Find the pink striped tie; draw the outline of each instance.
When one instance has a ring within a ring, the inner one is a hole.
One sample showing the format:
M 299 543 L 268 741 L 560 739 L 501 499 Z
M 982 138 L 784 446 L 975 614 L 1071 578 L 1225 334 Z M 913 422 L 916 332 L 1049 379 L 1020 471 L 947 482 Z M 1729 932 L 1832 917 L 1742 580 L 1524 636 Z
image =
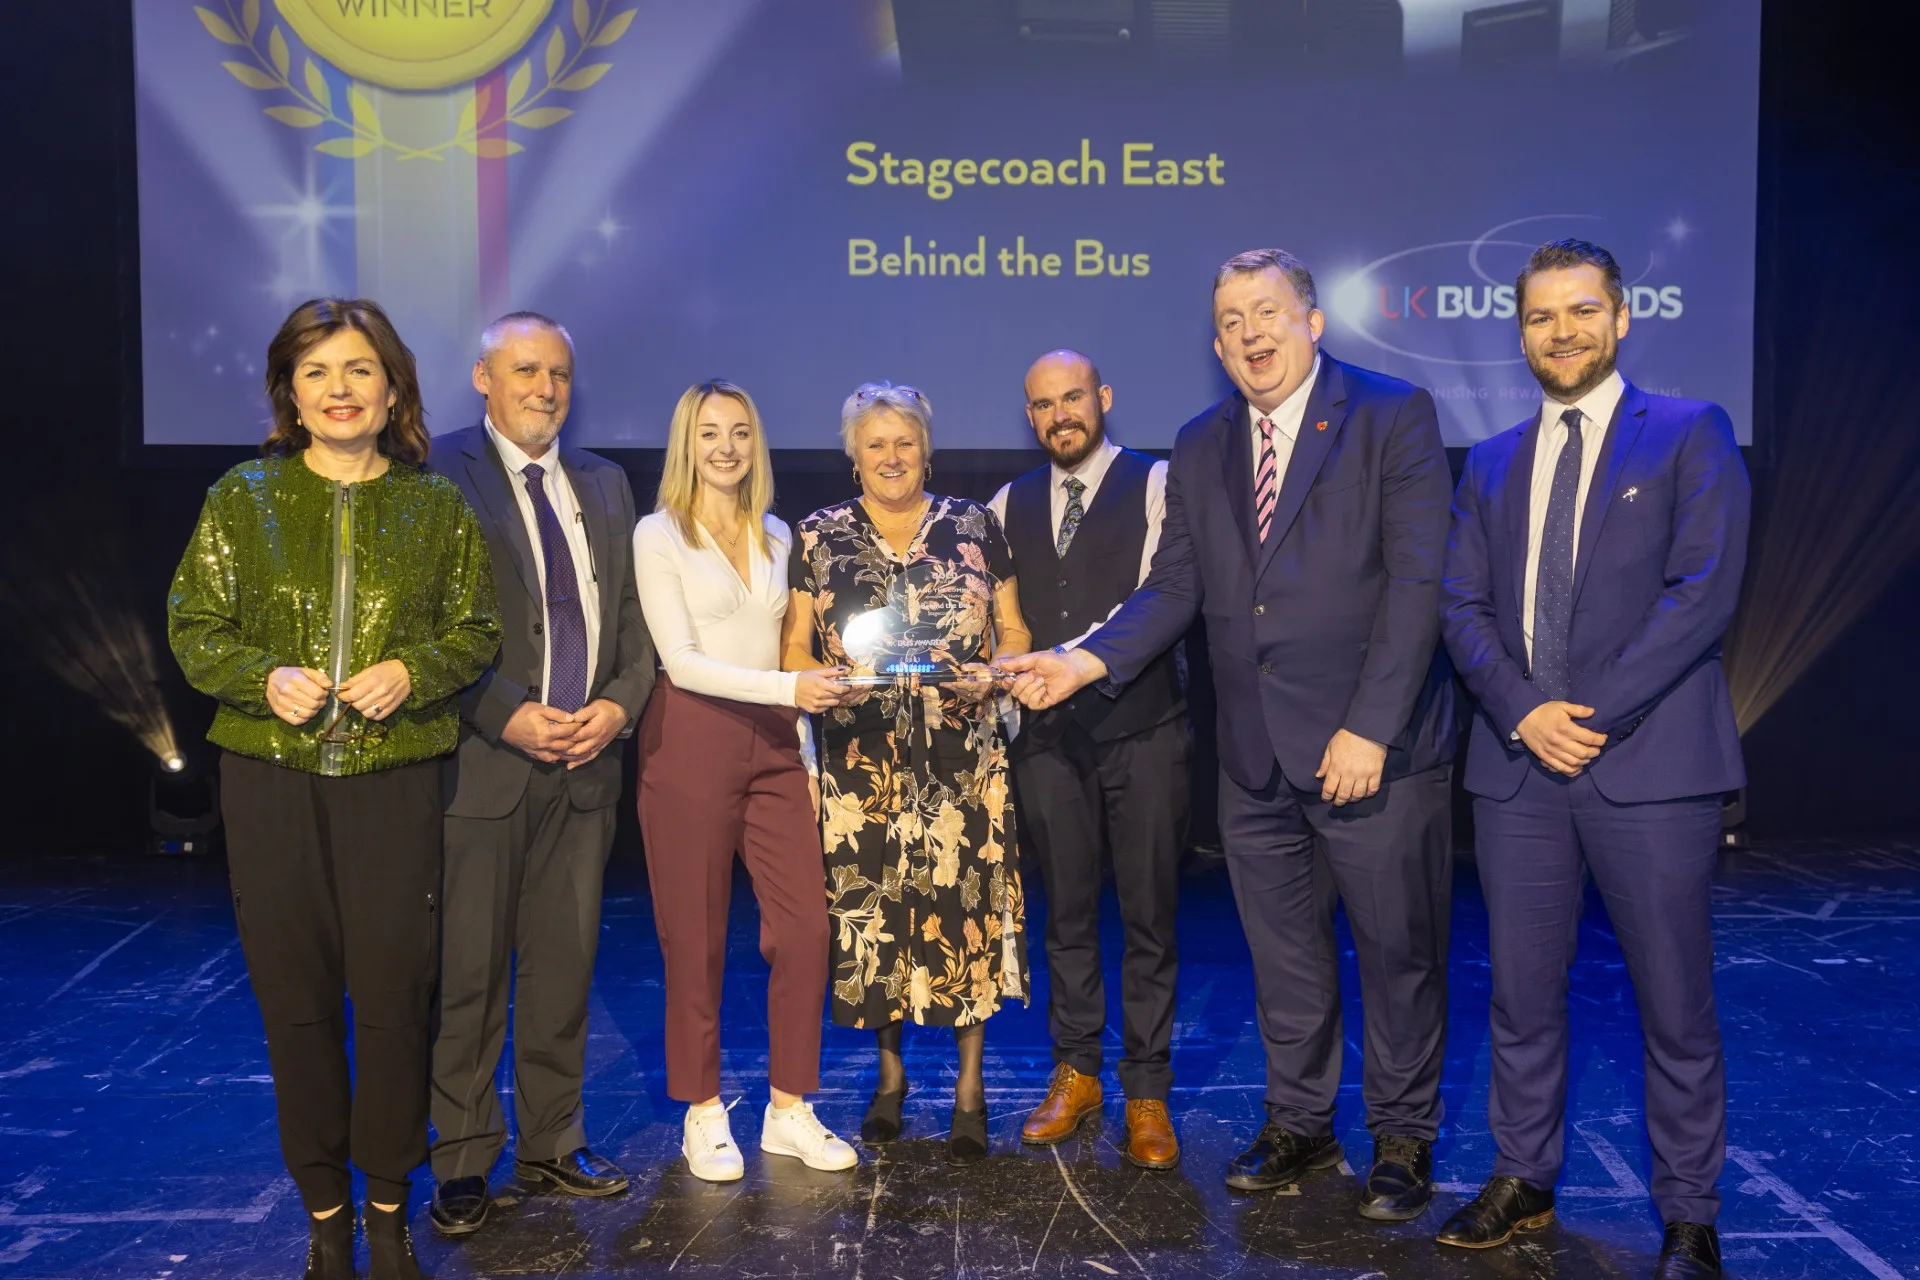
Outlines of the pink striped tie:
M 1274 425 L 1270 417 L 1262 416 L 1258 421 L 1262 443 L 1255 483 L 1256 512 L 1259 540 L 1263 545 L 1268 536 L 1277 502 L 1277 466 L 1273 440 Z

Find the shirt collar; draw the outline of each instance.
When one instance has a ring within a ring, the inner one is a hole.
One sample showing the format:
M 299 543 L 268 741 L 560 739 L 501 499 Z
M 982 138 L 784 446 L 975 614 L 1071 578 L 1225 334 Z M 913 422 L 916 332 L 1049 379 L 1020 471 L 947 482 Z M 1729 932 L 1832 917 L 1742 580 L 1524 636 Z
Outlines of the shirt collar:
M 536 462 L 540 463 L 545 474 L 552 474 L 558 466 L 558 447 L 551 447 L 541 459 L 533 459 L 497 429 L 491 421 L 489 414 L 482 418 L 485 429 L 509 472 L 515 475 L 522 475 L 527 466 Z
M 1051 464 L 1053 483 L 1056 488 L 1062 487 L 1069 476 L 1079 478 L 1089 489 L 1097 487 L 1120 448 L 1109 438 L 1103 438 L 1101 444 L 1071 468 L 1063 468 L 1057 463 Z
M 1569 404 L 1548 396 L 1543 397 L 1542 424 L 1548 426 L 1561 426 L 1560 417 L 1566 408 L 1576 408 L 1581 412 L 1583 425 L 1595 425 L 1604 430 L 1610 423 L 1625 390 L 1624 378 L 1616 368 L 1607 378 L 1577 401 Z
M 1264 416 L 1271 419 L 1276 429 L 1290 441 L 1295 440 L 1304 418 L 1306 401 L 1316 381 L 1322 362 L 1321 354 L 1317 352 L 1308 376 L 1282 403 L 1269 413 L 1263 414 L 1249 402 L 1249 425 L 1257 434 L 1259 419 Z

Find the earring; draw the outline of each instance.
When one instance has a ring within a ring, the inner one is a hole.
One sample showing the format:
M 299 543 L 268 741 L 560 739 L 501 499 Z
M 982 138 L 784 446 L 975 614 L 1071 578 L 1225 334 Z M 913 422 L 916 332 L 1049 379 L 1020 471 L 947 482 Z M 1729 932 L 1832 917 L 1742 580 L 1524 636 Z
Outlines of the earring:
M 854 465 L 851 470 L 852 478 L 857 487 L 860 483 L 860 474 L 857 465 Z
M 930 461 L 923 466 L 923 486 L 930 484 L 931 480 L 933 474 Z

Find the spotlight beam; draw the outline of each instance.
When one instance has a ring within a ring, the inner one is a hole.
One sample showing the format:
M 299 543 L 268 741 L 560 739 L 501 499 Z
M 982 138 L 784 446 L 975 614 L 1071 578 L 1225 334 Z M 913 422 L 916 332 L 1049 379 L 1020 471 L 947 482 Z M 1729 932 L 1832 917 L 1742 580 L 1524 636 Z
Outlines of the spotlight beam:
M 1762 718 L 1831 645 L 1857 621 L 1920 549 L 1920 433 L 1891 408 L 1904 403 L 1894 368 L 1851 334 L 1835 331 L 1801 349 L 1805 371 L 1797 400 L 1781 406 L 1776 465 L 1762 476 L 1747 593 L 1726 640 L 1726 660 L 1738 727 L 1743 734 Z M 1802 315 L 1883 314 L 1848 281 L 1813 275 L 1805 283 L 1827 295 L 1825 304 L 1812 299 Z M 1904 305 L 1904 299 L 1883 296 L 1881 307 Z
M 161 762 L 177 759 L 185 763 L 160 695 L 158 668 L 147 628 L 127 602 L 125 575 L 109 557 L 90 574 L 77 567 L 28 562 L 17 553 L 0 566 L 0 598 L 16 632 L 33 656 L 58 678 L 93 701 L 108 717 L 125 727 Z M 107 583 L 123 584 L 117 593 L 107 588 Z

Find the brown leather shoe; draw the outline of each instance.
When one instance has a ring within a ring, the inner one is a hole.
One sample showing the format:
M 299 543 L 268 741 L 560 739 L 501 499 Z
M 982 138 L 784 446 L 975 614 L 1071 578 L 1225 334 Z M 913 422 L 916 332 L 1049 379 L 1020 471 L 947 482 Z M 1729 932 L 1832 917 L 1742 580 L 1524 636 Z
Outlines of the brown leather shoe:
M 1179 1163 L 1179 1144 L 1165 1103 L 1159 1100 L 1135 1099 L 1126 1103 L 1126 1119 L 1128 1135 L 1127 1159 L 1138 1167 L 1157 1170 L 1170 1169 Z
M 1081 1074 L 1068 1064 L 1060 1062 L 1053 1073 L 1048 1093 L 1023 1124 L 1021 1135 L 1023 1142 L 1036 1145 L 1054 1145 L 1071 1137 L 1086 1116 L 1099 1114 L 1104 1099 L 1099 1077 Z

